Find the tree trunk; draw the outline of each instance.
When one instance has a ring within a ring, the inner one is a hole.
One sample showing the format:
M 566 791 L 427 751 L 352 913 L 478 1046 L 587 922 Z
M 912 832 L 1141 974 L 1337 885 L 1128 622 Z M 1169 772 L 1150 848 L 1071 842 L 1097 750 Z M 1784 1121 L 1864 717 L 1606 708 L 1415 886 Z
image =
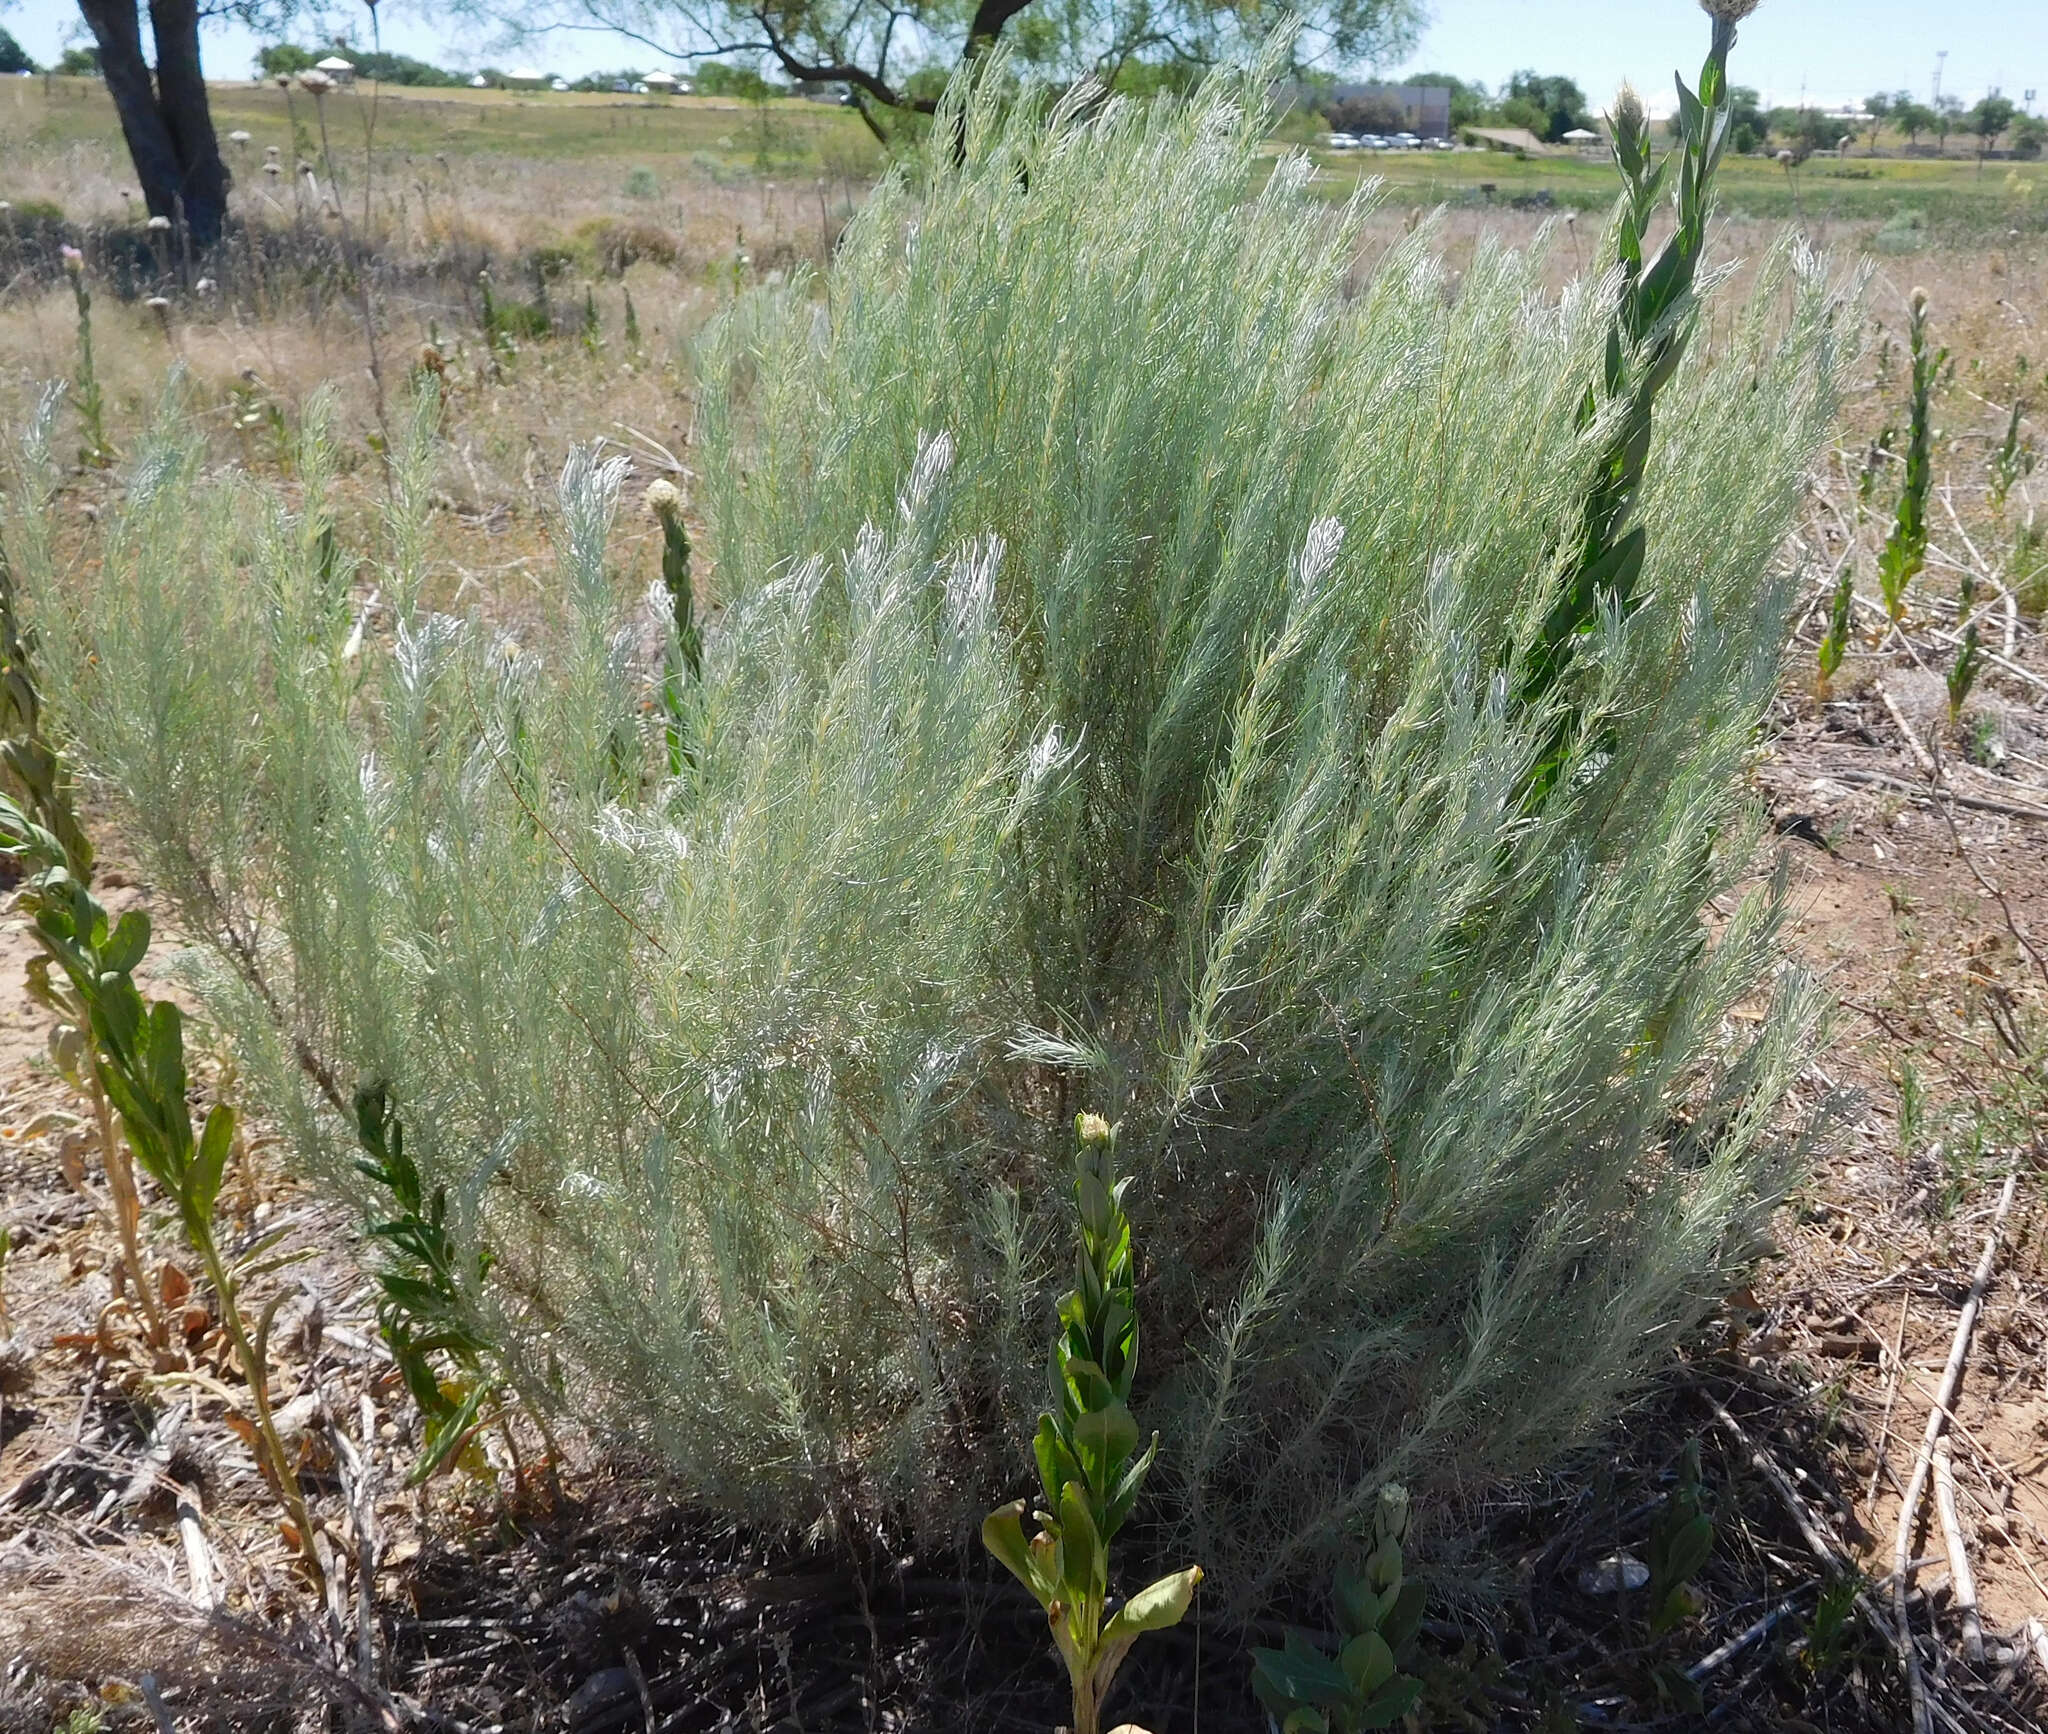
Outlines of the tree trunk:
M 159 61 L 154 79 L 143 53 L 137 0 L 80 0 L 80 9 L 99 46 L 102 68 L 149 213 L 175 220 L 182 214 L 195 245 L 206 248 L 218 239 L 226 208 L 227 174 L 218 149 L 201 69 L 197 0 L 151 0 L 150 12 Z
M 150 10 L 157 51 L 156 79 L 159 109 L 182 170 L 181 191 L 185 218 L 195 246 L 210 247 L 219 237 L 227 206 L 228 174 L 220 154 L 202 70 L 197 0 L 151 0 Z

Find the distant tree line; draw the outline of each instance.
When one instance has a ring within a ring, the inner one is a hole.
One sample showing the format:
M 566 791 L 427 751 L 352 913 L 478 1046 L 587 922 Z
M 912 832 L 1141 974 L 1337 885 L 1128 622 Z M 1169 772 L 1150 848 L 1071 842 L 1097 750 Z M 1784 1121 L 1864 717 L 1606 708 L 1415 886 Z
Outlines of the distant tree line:
M 321 59 L 337 52 L 350 61 L 361 78 L 397 85 L 428 87 L 452 87 L 466 82 L 465 76 L 405 55 L 379 50 L 359 50 L 341 43 L 331 48 L 306 48 L 286 41 L 259 48 L 256 58 L 257 68 L 266 77 L 294 76 L 311 69 Z
M 1444 88 L 1450 92 L 1450 123 L 1453 133 L 1478 125 L 1525 129 L 1542 141 L 1555 142 L 1571 130 L 1591 127 L 1592 113 L 1583 90 L 1571 78 L 1526 70 L 1515 73 L 1497 96 L 1484 84 L 1437 72 L 1404 73 L 1397 81 L 1400 85 Z M 1333 94 L 1319 109 L 1333 130 L 1350 133 L 1385 133 L 1398 130 L 1402 123 L 1399 108 L 1391 99 L 1370 95 L 1338 97 Z
M 1952 135 L 1967 134 L 1984 153 L 2005 142 L 2017 157 L 2039 158 L 2048 147 L 2048 119 L 2023 114 L 2011 100 L 1994 92 L 1968 107 L 1952 95 L 1924 104 L 1907 91 L 1879 92 L 1866 100 L 1864 120 L 1832 115 L 1807 106 L 1764 108 L 1757 90 L 1738 86 L 1731 91 L 1730 148 L 1742 154 L 1789 149 L 1798 157 L 1837 150 L 1863 133 L 1871 150 L 1887 126 L 1910 146 L 1931 138 L 1945 151 Z M 1593 112 L 1581 88 L 1571 78 L 1526 70 L 1515 73 L 1497 94 L 1481 83 L 1438 72 L 1402 74 L 1399 84 L 1447 88 L 1451 94 L 1451 131 L 1480 127 L 1522 128 L 1544 142 L 1557 142 L 1572 130 L 1593 128 Z M 1402 124 L 1395 102 L 1368 94 L 1339 97 L 1333 93 L 1318 109 L 1333 130 L 1350 133 L 1386 133 Z

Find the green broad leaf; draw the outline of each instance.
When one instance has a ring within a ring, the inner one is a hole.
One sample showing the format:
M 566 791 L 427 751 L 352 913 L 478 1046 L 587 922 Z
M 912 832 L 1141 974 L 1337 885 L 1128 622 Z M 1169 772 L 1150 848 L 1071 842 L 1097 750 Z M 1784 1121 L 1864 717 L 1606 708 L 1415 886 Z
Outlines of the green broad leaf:
M 1339 1655 L 1339 1665 L 1355 1692 L 1368 1699 L 1397 1672 L 1397 1666 L 1390 1647 L 1377 1631 L 1362 1633 L 1346 1643 Z
M 1365 1569 L 1367 1579 L 1376 1591 L 1384 1595 L 1398 1590 L 1402 1582 L 1403 1566 L 1401 1550 L 1398 1544 L 1392 1541 L 1383 1541 L 1368 1558 Z
M 99 962 L 102 970 L 122 974 L 130 973 L 140 964 L 147 953 L 151 936 L 150 923 L 146 914 L 139 910 L 131 910 L 121 916 L 106 944 L 100 948 Z
M 1083 1170 L 1076 1177 L 1076 1191 L 1081 1221 L 1091 1235 L 1100 1236 L 1108 1232 L 1114 1216 L 1114 1207 L 1109 1193 L 1093 1173 Z
M 1157 1456 L 1160 1436 L 1155 1432 L 1145 1451 L 1126 1468 L 1105 1505 L 1106 1533 L 1112 1537 L 1120 1530 L 1134 1506 L 1143 1482 Z
M 1069 1360 L 1066 1370 L 1067 1382 L 1079 1400 L 1080 1407 L 1085 1413 L 1103 1410 L 1118 1402 L 1118 1394 L 1097 1362 L 1091 1358 L 1074 1357 Z
M 1133 1635 L 1170 1628 L 1179 1623 L 1186 1613 L 1196 1588 L 1203 1579 L 1200 1566 L 1192 1566 L 1157 1580 L 1129 1597 L 1104 1629 L 1105 1641 L 1125 1633 Z
M 1107 1593 L 1107 1561 L 1105 1548 L 1096 1527 L 1082 1483 L 1070 1480 L 1062 1490 L 1058 1513 L 1060 1533 L 1061 1574 L 1068 1596 L 1085 1595 L 1098 1603 Z
M 1080 1463 L 1063 1439 L 1053 1418 L 1042 1415 L 1033 1443 L 1034 1455 L 1038 1464 L 1046 1505 L 1056 1508 L 1064 1488 L 1070 1482 L 1082 1479 L 1083 1473 Z
M 1393 1726 L 1414 1709 L 1420 1698 L 1424 1683 L 1418 1678 L 1403 1675 L 1387 1681 L 1357 1716 L 1355 1726 L 1360 1729 L 1375 1729 Z
M 1408 1579 L 1392 1599 L 1391 1605 L 1382 1610 L 1378 1623 L 1378 1630 L 1398 1659 L 1413 1641 L 1419 1631 L 1425 1604 L 1425 1591 L 1420 1583 Z
M 1325 1714 L 1315 1706 L 1303 1705 L 1291 1711 L 1282 1725 L 1283 1734 L 1328 1734 L 1329 1722 Z
M 1669 1538 L 1665 1572 L 1672 1583 L 1679 1584 L 1691 1580 L 1705 1564 L 1713 1551 L 1714 1533 L 1712 1522 L 1703 1515 L 1695 1515 Z
M 407 1487 L 415 1487 L 425 1482 L 462 1450 L 479 1426 L 479 1412 L 491 1391 L 480 1382 L 471 1387 L 450 1415 L 428 1423 L 421 1455 L 407 1479 Z
M 1316 1705 L 1334 1709 L 1349 1703 L 1355 1694 L 1350 1679 L 1338 1664 L 1295 1633 L 1290 1633 L 1285 1650 L 1255 1650 L 1254 1690 L 1277 1714 L 1294 1705 Z
M 1051 1601 L 1057 1593 L 1057 1586 L 1046 1581 L 1033 1557 L 1022 1527 L 1027 1503 L 1020 1499 L 989 1513 L 981 1525 L 981 1537 L 988 1552 L 1009 1569 L 1043 1606 Z
M 1346 1572 L 1338 1577 L 1335 1586 L 1335 1601 L 1341 1625 L 1348 1636 L 1354 1636 L 1380 1628 L 1382 1614 L 1381 1599 L 1364 1578 L 1354 1573 Z
M 1091 1457 L 1113 1474 L 1137 1447 L 1140 1435 L 1137 1423 L 1124 1403 L 1113 1400 L 1108 1406 L 1081 1415 L 1072 1428 L 1073 1443 L 1085 1459 Z
M 225 1104 L 216 1104 L 208 1114 L 191 1171 L 188 1193 L 194 1210 L 200 1217 L 210 1219 L 222 1182 L 226 1164 L 232 1149 L 235 1123 L 234 1111 Z

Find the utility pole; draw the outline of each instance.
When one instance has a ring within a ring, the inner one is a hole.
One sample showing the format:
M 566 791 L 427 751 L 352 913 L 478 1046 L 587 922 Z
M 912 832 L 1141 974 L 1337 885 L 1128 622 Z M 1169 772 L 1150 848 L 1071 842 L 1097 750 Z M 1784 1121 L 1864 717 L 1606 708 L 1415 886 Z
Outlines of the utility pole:
M 1938 108 L 1939 103 L 1944 66 L 1948 50 L 1937 51 L 1936 66 L 1933 79 L 1932 98 L 1933 105 Z

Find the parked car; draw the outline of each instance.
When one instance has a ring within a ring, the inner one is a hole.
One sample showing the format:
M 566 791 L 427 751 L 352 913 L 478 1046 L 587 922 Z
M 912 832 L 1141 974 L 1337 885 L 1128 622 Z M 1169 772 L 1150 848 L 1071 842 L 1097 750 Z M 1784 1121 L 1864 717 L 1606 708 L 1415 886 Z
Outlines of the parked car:
M 1360 148 L 1359 140 L 1351 134 L 1333 132 L 1324 136 L 1323 143 L 1326 148 L 1333 151 L 1348 151 Z

